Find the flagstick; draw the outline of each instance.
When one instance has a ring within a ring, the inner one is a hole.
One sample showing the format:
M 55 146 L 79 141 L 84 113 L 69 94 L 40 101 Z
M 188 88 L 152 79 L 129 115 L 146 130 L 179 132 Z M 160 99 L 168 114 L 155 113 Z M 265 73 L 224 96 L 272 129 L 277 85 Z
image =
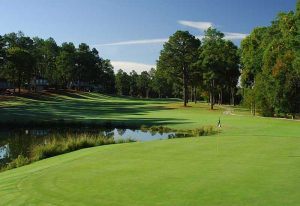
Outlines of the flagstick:
M 218 126 L 217 124 L 218 130 L 217 128 L 218 132 L 216 139 L 217 138 L 217 156 L 219 152 L 219 140 L 218 139 L 219 139 L 221 124 L 220 118 L 219 116 Z
M 218 142 L 219 136 L 219 127 L 218 129 L 217 142 L 217 154 L 218 156 L 219 148 L 219 140 Z

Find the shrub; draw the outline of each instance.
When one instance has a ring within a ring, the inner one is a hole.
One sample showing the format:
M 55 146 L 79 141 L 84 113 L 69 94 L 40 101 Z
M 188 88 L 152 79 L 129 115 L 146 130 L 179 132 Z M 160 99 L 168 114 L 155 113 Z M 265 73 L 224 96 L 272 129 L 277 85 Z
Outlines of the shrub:
M 18 157 L 8 164 L 3 170 L 7 170 L 23 166 L 29 164 L 31 161 L 30 162 L 29 158 L 25 157 L 22 155 L 18 155 Z
M 75 137 L 68 134 L 66 138 L 59 138 L 55 137 L 50 140 L 47 144 L 43 145 L 36 145 L 32 150 L 31 159 L 35 161 L 51 157 L 70 152 L 81 149 L 86 148 L 104 145 L 123 143 L 134 142 L 134 140 L 130 139 L 113 140 L 115 139 L 113 138 L 109 138 L 95 135 L 87 134 L 83 134 L 76 136 Z
M 169 138 L 179 138 L 186 137 L 205 136 L 212 135 L 216 133 L 216 131 L 213 126 L 206 126 L 194 129 L 173 129 L 168 127 L 160 126 L 156 126 L 148 127 L 144 125 L 140 127 L 140 130 L 145 132 L 148 131 L 152 132 L 167 133 L 175 133 L 175 135 L 169 135 Z

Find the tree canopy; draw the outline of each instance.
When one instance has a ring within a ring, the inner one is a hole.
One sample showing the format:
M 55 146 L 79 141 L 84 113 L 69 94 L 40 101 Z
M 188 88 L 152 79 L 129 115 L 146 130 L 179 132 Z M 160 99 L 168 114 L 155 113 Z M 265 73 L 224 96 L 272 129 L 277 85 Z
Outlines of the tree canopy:
M 200 45 L 200 40 L 197 39 L 187 31 L 178 31 L 174 33 L 164 45 L 157 63 L 158 70 L 164 70 L 172 78 L 176 80 L 179 79 L 179 84 L 181 84 L 183 88 L 183 94 L 184 106 L 188 105 L 187 104 L 188 98 L 188 93 L 189 75 L 192 64 L 196 62 L 197 58 L 197 52 Z
M 242 70 L 242 84 L 246 90 L 246 94 L 243 101 L 250 103 L 255 114 L 256 108 L 260 110 L 262 115 L 267 116 L 292 114 L 293 116 L 300 111 L 300 52 L 299 24 L 300 20 L 299 11 L 299 2 L 298 0 L 296 12 L 280 13 L 269 27 L 258 28 L 254 29 L 248 37 L 242 41 L 241 48 Z

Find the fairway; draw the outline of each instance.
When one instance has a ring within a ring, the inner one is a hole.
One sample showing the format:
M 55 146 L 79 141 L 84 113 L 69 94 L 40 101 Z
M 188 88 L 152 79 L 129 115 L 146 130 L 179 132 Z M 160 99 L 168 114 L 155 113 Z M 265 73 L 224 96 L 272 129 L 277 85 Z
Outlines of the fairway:
M 171 205 L 273 205 L 297 205 L 300 201 L 299 195 L 300 185 L 300 121 L 295 121 L 256 117 L 251 116 L 248 111 L 229 107 L 218 107 L 213 111 L 208 110 L 208 105 L 204 103 L 195 104 L 189 103 L 191 107 L 183 108 L 179 102 L 142 100 L 128 99 L 83 93 L 78 97 L 57 96 L 44 100 L 39 100 L 24 98 L 20 98 L 5 102 L 6 106 L 1 107 L 1 116 L 6 115 L 12 118 L 30 113 L 32 118 L 37 118 L 41 112 L 53 119 L 75 117 L 79 120 L 88 121 L 116 121 L 157 124 L 161 124 L 176 128 L 193 128 L 206 125 L 215 125 L 220 116 L 223 127 L 219 134 L 212 136 L 142 142 L 104 146 L 81 150 L 41 161 L 16 169 L 0 173 L 0 192 L 1 200 L 0 205 Z M 82 115 L 76 113 L 79 104 Z M 84 112 L 90 109 L 90 113 Z
M 56 0 L 39 3 L 35 0 L 27 1 L 16 0 L 3 3 L 0 39 L 0 206 L 240 206 L 300 206 L 300 0 L 280 1 L 257 1 L 163 0 L 142 1 L 124 0 L 74 1 Z

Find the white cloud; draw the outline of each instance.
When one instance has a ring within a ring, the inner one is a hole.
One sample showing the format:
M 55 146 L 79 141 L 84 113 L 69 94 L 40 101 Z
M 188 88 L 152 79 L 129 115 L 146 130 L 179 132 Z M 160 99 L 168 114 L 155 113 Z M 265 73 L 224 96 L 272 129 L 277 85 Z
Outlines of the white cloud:
M 210 27 L 213 27 L 213 24 L 210 22 L 205 22 L 197 21 L 199 22 L 193 21 L 187 21 L 179 20 L 178 23 L 182 25 L 198 29 L 202 31 L 206 30 Z
M 169 40 L 167 39 L 169 38 L 163 38 L 159 39 L 151 39 L 137 40 L 123 41 L 111 43 L 103 44 L 92 45 L 95 46 L 112 46 L 129 45 L 146 44 L 161 44 Z
M 151 39 L 135 40 L 123 41 L 110 43 L 102 44 L 97 44 L 93 45 L 94 47 L 111 46 L 115 46 L 134 45 L 155 44 L 162 44 L 168 41 L 168 38 L 159 38 L 155 39 Z M 187 21 L 179 20 L 178 23 L 186 26 L 198 29 L 202 31 L 206 30 L 210 27 L 213 27 L 213 23 L 209 22 L 203 22 Z M 225 39 L 232 40 L 240 40 L 245 38 L 249 34 L 240 33 L 228 32 L 224 32 L 225 36 Z M 201 40 L 204 37 L 202 36 L 195 36 Z
M 213 23 L 209 22 L 203 22 L 189 21 L 185 21 L 179 20 L 178 23 L 186 26 L 198 29 L 202 31 L 204 31 L 208 29 L 209 27 L 213 27 Z M 240 33 L 228 32 L 224 32 L 225 36 L 225 39 L 230 40 L 241 40 L 245 38 L 249 34 Z M 202 36 L 197 36 L 197 38 L 201 39 L 204 37 Z
M 225 39 L 230 40 L 241 40 L 248 36 L 248 34 L 240 33 L 224 32 L 225 36 Z
M 224 39 L 231 40 L 241 40 L 248 36 L 250 34 L 238 33 L 224 32 Z M 205 37 L 203 36 L 199 35 L 201 36 L 197 36 L 195 37 L 201 40 Z
M 201 35 L 200 35 L 199 36 L 195 36 L 197 39 L 201 40 L 205 37 Z
M 116 72 L 120 69 L 121 69 L 129 74 L 132 70 L 134 70 L 139 74 L 143 71 L 148 71 L 152 68 L 156 68 L 156 65 L 145 64 L 133 62 L 121 61 L 111 61 L 112 66 L 113 65 L 115 73 Z

